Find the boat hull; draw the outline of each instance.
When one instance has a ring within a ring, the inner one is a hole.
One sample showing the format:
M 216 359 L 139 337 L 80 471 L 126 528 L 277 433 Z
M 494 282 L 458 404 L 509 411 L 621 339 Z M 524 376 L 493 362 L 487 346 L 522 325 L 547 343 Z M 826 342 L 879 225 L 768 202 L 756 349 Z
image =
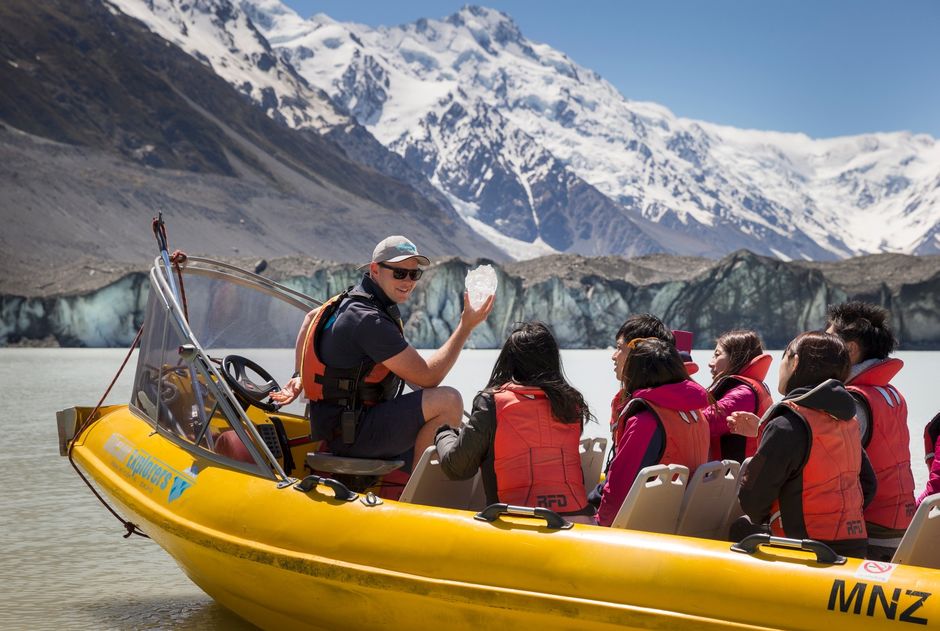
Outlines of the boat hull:
M 448 629 L 477 629 L 509 624 L 548 629 L 652 629 L 767 628 L 812 629 L 850 625 L 854 629 L 897 627 L 897 623 L 935 624 L 940 620 L 939 571 L 908 566 L 877 566 L 852 558 L 844 565 L 822 565 L 805 552 L 771 549 L 748 555 L 729 551 L 729 543 L 579 525 L 567 530 L 552 530 L 542 520 L 504 517 L 492 523 L 472 519 L 474 513 L 388 501 L 376 506 L 337 500 L 325 486 L 306 493 L 202 457 L 160 433 L 126 407 L 116 407 L 81 434 L 72 452 L 76 460 L 123 515 L 169 552 L 192 581 L 220 603 L 260 627 L 275 629 L 394 629 L 444 625 Z

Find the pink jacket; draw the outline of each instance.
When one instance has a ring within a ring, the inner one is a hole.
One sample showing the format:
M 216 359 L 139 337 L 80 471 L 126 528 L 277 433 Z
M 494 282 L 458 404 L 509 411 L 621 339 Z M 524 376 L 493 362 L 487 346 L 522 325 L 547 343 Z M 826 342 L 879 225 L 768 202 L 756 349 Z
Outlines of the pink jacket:
M 601 501 L 596 518 L 598 525 L 609 526 L 618 512 L 640 469 L 657 463 L 665 447 L 665 433 L 653 413 L 648 410 L 643 410 L 628 419 L 619 444 L 615 446 L 616 452 L 608 470 Z M 699 410 L 708 405 L 707 392 L 703 387 L 691 380 L 633 392 L 633 398 L 641 398 L 661 407 L 680 411 Z
M 940 493 L 940 457 L 935 456 L 940 448 L 940 436 L 938 436 L 934 448 L 935 455 L 932 459 L 927 484 L 925 489 L 916 500 L 918 507 L 927 496 L 934 494 Z
M 729 389 L 713 406 L 709 405 L 702 411 L 710 427 L 710 434 L 713 443 L 730 431 L 728 427 L 726 418 L 734 411 L 754 412 L 757 404 L 756 397 L 751 388 L 746 385 L 742 384 Z

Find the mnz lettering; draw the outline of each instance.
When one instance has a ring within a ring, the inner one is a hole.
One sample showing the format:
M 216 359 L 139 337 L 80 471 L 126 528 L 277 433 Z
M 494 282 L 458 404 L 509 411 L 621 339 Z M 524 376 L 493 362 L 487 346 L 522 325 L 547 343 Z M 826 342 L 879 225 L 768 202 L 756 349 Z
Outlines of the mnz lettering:
M 885 619 L 922 625 L 927 625 L 929 619 L 915 616 L 915 612 L 920 609 L 932 594 L 920 591 L 884 588 L 880 585 L 871 585 L 858 581 L 848 589 L 844 580 L 836 579 L 833 583 L 828 602 L 827 610 L 871 617 L 884 617 Z
M 543 495 L 537 496 L 537 506 L 550 509 L 554 507 L 562 508 L 567 506 L 567 499 L 565 495 L 561 494 L 555 494 L 551 495 Z

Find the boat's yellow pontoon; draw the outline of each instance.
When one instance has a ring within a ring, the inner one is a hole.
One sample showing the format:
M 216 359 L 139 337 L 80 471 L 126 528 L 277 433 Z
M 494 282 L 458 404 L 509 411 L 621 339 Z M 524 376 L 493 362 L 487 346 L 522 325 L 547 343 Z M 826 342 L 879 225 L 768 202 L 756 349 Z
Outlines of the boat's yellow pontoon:
M 746 546 L 738 553 L 727 542 L 568 523 L 550 511 L 492 507 L 482 513 L 380 499 L 351 491 L 340 482 L 307 476 L 308 424 L 302 416 L 260 409 L 268 385 L 252 382 L 251 371 L 265 377 L 263 368 L 219 349 L 236 349 L 250 357 L 260 348 L 292 348 L 298 324 L 316 300 L 257 276 L 216 262 L 192 258 L 185 267 L 185 311 L 175 296 L 174 280 L 158 263 L 150 273 L 151 289 L 130 404 L 102 408 L 88 424 L 89 408 L 74 408 L 59 414 L 60 444 L 116 510 L 166 550 L 194 582 L 217 601 L 258 626 L 269 629 L 710 629 L 820 629 L 919 628 L 940 625 L 940 571 L 906 564 L 877 564 L 851 558 L 842 563 L 810 543 L 810 552 L 767 545 Z

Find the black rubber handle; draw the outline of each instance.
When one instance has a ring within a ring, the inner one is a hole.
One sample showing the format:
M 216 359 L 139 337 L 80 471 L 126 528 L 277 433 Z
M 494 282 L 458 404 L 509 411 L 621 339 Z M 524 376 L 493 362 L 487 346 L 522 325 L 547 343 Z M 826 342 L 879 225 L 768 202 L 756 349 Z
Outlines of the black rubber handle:
M 295 490 L 303 492 L 308 492 L 313 489 L 320 483 L 330 488 L 334 491 L 335 498 L 344 501 L 352 501 L 358 498 L 358 494 L 352 491 L 342 483 L 335 479 L 322 477 L 314 475 L 308 475 L 301 481 L 294 486 Z
M 731 546 L 732 551 L 748 554 L 753 554 L 763 545 L 793 549 L 798 549 L 815 553 L 817 562 L 822 563 L 840 565 L 846 563 L 846 558 L 838 554 L 824 543 L 810 539 L 794 539 L 774 536 L 764 533 L 757 533 L 748 536 Z
M 548 527 L 554 529 L 569 529 L 574 525 L 555 512 L 542 507 L 534 507 L 514 506 L 503 503 L 496 503 L 488 506 L 483 510 L 474 516 L 475 519 L 483 521 L 491 522 L 495 521 L 501 515 L 507 515 L 543 518 L 546 522 Z

